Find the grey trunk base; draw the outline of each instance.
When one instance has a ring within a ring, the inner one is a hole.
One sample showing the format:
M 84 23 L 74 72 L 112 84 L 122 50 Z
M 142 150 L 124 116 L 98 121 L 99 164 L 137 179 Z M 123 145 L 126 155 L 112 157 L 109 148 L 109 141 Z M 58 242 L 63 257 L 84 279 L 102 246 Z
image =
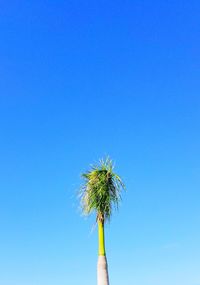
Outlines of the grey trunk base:
M 108 268 L 106 256 L 98 256 L 97 273 L 97 285 L 109 285 L 109 283 Z

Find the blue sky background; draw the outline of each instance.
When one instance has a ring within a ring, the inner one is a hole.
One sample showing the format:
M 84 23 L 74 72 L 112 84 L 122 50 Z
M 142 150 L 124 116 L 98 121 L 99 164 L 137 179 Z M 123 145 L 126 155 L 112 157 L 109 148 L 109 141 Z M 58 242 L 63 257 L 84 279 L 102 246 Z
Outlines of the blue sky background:
M 130 1 L 126 0 L 104 1 L 43 1 L 2 1 L 0 3 L 0 144 L 0 284 L 5 285 L 92 285 L 96 283 L 97 239 L 94 217 L 86 219 L 81 217 L 76 196 L 81 181 L 79 176 L 91 163 L 108 154 L 115 160 L 117 172 L 124 178 L 127 188 L 120 211 L 113 216 L 112 222 L 106 229 L 106 238 L 111 284 L 120 285 L 200 285 L 200 204 L 200 131 L 200 1 Z

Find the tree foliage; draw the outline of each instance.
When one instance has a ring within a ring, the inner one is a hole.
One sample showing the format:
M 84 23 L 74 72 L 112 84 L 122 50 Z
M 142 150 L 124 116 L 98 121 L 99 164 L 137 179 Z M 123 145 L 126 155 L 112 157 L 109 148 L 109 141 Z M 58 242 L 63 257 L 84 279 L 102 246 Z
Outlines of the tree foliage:
M 121 193 L 122 189 L 125 189 L 125 186 L 121 179 L 113 170 L 114 168 L 112 160 L 109 158 L 104 159 L 100 160 L 98 165 L 92 166 L 90 170 L 82 174 L 83 180 L 84 178 L 84 183 L 81 189 L 81 203 L 83 212 L 87 215 L 94 211 L 96 212 L 97 220 L 104 222 L 104 221 L 109 220 L 112 214 L 113 208 L 118 208 L 119 201 L 121 200 Z

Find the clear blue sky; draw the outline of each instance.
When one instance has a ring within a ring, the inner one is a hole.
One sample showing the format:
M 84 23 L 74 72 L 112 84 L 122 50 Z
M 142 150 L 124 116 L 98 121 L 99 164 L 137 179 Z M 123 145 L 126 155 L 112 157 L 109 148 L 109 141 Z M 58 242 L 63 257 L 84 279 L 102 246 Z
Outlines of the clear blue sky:
M 94 285 L 96 281 L 97 237 L 94 218 L 82 219 L 78 206 L 76 192 L 81 182 L 80 175 L 89 165 L 108 153 L 116 161 L 116 171 L 123 177 L 127 187 L 120 210 L 106 229 L 106 239 L 111 285 L 200 285 L 200 177 L 200 7 L 200 1 L 130 1 L 126 0 L 104 1 L 58 1 L 8 1 L 2 0 L 0 6 L 0 159 L 0 285 Z

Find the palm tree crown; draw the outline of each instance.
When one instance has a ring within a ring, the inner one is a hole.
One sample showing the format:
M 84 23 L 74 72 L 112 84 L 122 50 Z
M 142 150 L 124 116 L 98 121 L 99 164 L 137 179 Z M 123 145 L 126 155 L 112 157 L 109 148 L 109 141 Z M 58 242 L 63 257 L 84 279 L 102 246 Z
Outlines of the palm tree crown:
M 97 221 L 103 222 L 110 219 L 112 213 L 113 207 L 118 209 L 118 204 L 121 199 L 120 193 L 122 189 L 126 189 L 121 179 L 117 174 L 112 171 L 114 167 L 112 162 L 108 157 L 104 160 L 100 160 L 99 164 L 95 166 L 92 166 L 90 170 L 82 175 L 85 181 L 84 185 L 82 187 L 81 193 L 81 197 L 82 207 L 85 214 L 89 214 L 95 210 L 97 217 Z

